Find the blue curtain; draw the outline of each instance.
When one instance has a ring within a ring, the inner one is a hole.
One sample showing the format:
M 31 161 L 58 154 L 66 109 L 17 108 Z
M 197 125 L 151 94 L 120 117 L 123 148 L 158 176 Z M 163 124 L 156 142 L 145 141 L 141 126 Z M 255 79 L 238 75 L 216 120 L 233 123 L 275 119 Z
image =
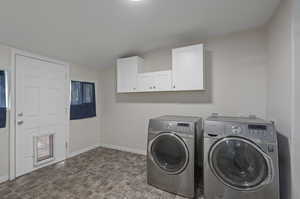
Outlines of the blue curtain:
M 5 128 L 6 126 L 6 113 L 7 109 L 6 104 L 6 86 L 5 73 L 4 71 L 0 71 L 0 128 Z
M 71 81 L 71 101 L 70 118 L 71 120 L 75 120 L 93 117 L 97 116 L 96 115 L 96 108 L 95 89 L 95 85 L 94 83 L 75 81 Z

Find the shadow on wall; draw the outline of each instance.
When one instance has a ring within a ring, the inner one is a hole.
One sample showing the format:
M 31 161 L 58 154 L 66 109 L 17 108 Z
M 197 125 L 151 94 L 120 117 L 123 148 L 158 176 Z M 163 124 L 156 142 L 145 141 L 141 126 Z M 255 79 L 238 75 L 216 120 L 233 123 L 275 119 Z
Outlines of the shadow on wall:
M 209 51 L 205 51 L 205 75 L 206 91 L 190 91 L 168 92 L 156 92 L 140 93 L 120 94 L 116 93 L 116 102 L 121 103 L 183 103 L 181 104 L 190 103 L 197 103 L 208 104 L 212 103 L 212 90 L 213 86 L 212 71 L 212 53 Z M 115 89 L 116 87 L 116 80 L 115 82 Z
M 290 160 L 291 162 L 290 155 L 289 140 L 287 137 L 280 133 L 278 133 L 278 141 L 279 161 L 279 173 L 280 181 L 280 198 L 285 199 L 290 199 L 291 197 L 291 167 Z

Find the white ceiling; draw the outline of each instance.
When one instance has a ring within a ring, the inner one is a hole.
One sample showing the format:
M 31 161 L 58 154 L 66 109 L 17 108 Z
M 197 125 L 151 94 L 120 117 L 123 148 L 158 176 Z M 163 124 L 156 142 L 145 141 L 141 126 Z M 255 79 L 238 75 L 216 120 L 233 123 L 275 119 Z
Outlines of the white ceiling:
M 139 54 L 152 50 L 185 43 L 199 41 L 208 37 L 251 28 L 262 25 L 267 22 L 278 5 L 280 0 L 143 0 L 139 2 L 132 2 L 128 0 L 1 0 L 0 9 L 0 42 L 5 44 L 64 61 L 95 67 L 102 67 L 111 66 L 115 58 L 128 55 Z

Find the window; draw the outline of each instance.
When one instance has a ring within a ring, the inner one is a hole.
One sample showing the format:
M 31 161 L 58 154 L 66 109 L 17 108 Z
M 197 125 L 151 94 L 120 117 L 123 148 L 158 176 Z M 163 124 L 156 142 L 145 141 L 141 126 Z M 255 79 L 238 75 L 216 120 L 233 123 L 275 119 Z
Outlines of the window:
M 86 118 L 95 117 L 96 115 L 95 91 L 95 85 L 94 83 L 75 81 L 71 81 L 71 100 L 70 119 L 73 120 L 82 119 Z
M 5 73 L 4 71 L 0 71 L 0 128 L 5 128 L 6 126 L 6 95 L 6 84 Z

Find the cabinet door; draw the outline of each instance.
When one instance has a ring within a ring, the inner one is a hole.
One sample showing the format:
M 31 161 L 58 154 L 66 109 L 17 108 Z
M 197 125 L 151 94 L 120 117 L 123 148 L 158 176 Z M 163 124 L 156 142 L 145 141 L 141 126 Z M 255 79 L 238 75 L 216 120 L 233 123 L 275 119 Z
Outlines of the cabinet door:
M 171 71 L 163 71 L 155 73 L 154 78 L 154 90 L 157 91 L 170 91 L 172 87 L 171 85 L 172 83 L 172 75 Z
M 198 45 L 191 46 L 180 48 L 174 49 L 172 50 L 173 84 L 173 90 L 204 90 L 204 47 L 202 43 Z
M 137 88 L 137 80 L 138 68 L 139 66 L 142 62 L 141 58 L 137 57 L 129 57 L 131 58 L 118 59 L 117 62 L 117 91 L 118 93 L 135 92 Z
M 139 74 L 138 77 L 138 91 L 141 92 L 145 92 L 154 91 L 154 77 L 152 73 L 145 73 L 143 74 Z

